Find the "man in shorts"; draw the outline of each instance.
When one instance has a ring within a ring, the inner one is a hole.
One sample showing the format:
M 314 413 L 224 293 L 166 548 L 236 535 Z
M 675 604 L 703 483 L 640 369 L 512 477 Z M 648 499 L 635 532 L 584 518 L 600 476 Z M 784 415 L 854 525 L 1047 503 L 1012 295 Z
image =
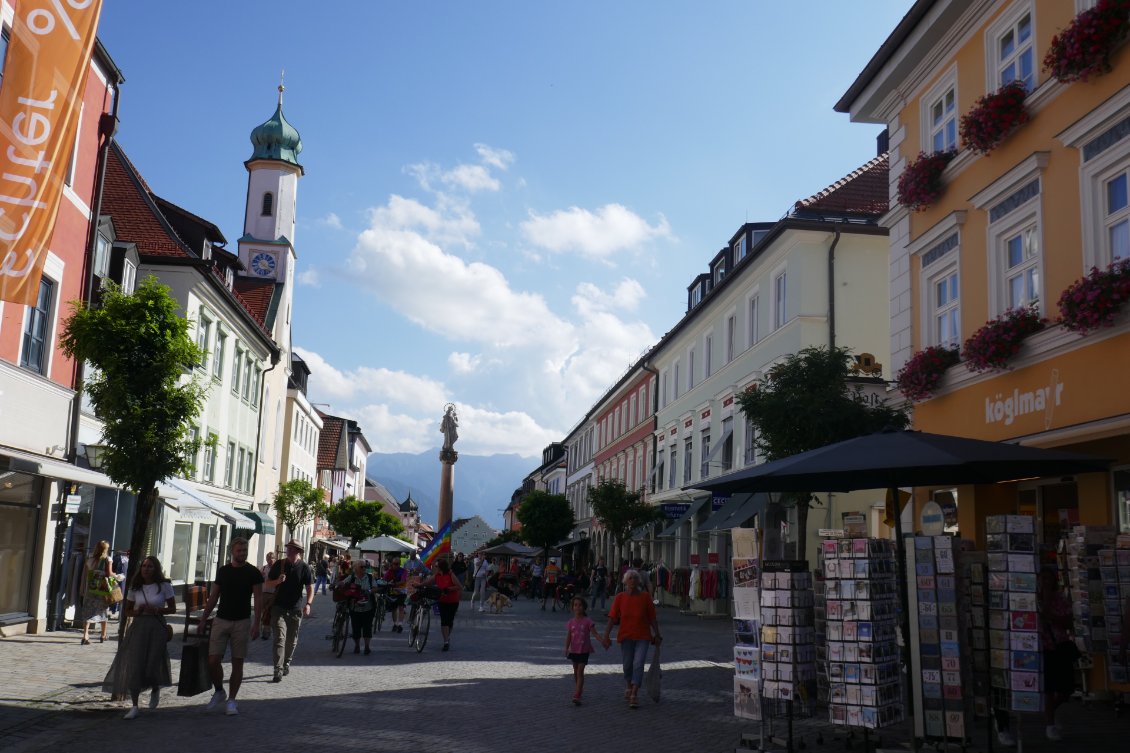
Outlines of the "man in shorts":
M 247 562 L 248 544 L 242 537 L 232 540 L 230 562 L 220 568 L 210 590 L 210 594 L 198 628 L 203 632 L 209 617 L 219 600 L 219 606 L 212 626 L 209 644 L 209 671 L 215 690 L 207 706 L 208 710 L 214 710 L 226 701 L 225 714 L 238 715 L 236 699 L 243 678 L 243 667 L 249 640 L 258 637 L 263 578 L 259 569 Z M 230 644 L 232 667 L 228 693 L 224 692 L 222 658 Z

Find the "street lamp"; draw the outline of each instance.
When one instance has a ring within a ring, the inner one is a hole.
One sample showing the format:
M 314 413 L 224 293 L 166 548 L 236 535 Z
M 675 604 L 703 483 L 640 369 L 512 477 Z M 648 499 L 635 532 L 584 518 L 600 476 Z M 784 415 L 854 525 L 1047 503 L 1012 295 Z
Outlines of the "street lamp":
M 90 469 L 97 471 L 101 470 L 105 461 L 107 446 L 100 444 L 87 444 L 85 447 L 85 453 Z

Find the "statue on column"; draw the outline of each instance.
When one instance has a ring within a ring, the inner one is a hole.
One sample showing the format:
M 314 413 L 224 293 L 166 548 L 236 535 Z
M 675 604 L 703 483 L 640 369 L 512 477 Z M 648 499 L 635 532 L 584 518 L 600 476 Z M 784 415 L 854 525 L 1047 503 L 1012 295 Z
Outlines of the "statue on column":
M 440 453 L 440 461 L 454 463 L 457 459 L 458 455 L 454 448 L 454 445 L 458 438 L 458 418 L 454 404 L 450 403 L 445 406 L 445 412 L 441 423 L 440 430 L 444 435 L 444 443 Z

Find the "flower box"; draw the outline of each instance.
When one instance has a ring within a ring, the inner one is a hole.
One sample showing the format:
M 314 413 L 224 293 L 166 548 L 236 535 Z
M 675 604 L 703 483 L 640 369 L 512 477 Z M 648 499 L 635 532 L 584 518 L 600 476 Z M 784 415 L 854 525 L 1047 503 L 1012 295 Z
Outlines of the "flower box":
M 913 401 L 921 401 L 931 397 L 948 369 L 960 362 L 960 356 L 956 347 L 944 346 L 931 346 L 914 354 L 899 371 L 896 376 L 896 382 L 899 389 L 906 398 Z
M 963 345 L 961 357 L 969 371 L 976 372 L 1007 369 L 1007 363 L 1018 353 L 1023 342 L 1027 337 L 1044 329 L 1048 321 L 1041 317 L 1037 309 L 1032 306 L 1008 310 L 995 319 L 988 322 L 970 336 Z
M 1016 129 L 1028 121 L 1030 117 L 1024 104 L 1027 92 L 1023 83 L 1019 81 L 1014 81 L 1003 86 L 995 92 L 987 94 L 978 99 L 972 109 L 961 117 L 959 128 L 962 142 L 976 153 L 987 154 L 996 148 Z
M 1103 327 L 1112 326 L 1116 318 L 1130 299 L 1130 259 L 1124 259 L 1113 263 L 1104 270 L 1092 268 L 1089 274 L 1064 290 L 1059 299 L 1060 321 L 1066 329 L 1083 334 Z
M 1100 0 L 1095 7 L 1079 13 L 1067 27 L 1054 36 L 1043 61 L 1043 68 L 1062 83 L 1069 83 L 1102 75 L 1112 70 L 1111 57 L 1114 51 L 1124 40 L 1130 27 L 1130 0 Z
M 898 202 L 914 211 L 920 211 L 935 203 L 944 191 L 942 174 L 949 163 L 956 155 L 956 150 L 947 150 L 929 154 L 922 152 L 907 164 L 899 178 L 897 188 Z

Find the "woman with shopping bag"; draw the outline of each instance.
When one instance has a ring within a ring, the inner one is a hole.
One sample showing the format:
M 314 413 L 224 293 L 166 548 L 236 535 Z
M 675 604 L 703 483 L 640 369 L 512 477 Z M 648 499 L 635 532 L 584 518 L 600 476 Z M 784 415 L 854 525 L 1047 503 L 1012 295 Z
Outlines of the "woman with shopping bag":
M 93 552 L 84 564 L 82 584 L 82 610 L 84 617 L 83 633 L 81 641 L 81 645 L 90 645 L 89 633 L 92 625 L 100 625 L 100 642 L 104 643 L 107 637 L 109 616 L 108 612 L 113 585 L 110 559 L 107 555 L 109 548 L 109 542 L 103 540 L 98 542 Z

